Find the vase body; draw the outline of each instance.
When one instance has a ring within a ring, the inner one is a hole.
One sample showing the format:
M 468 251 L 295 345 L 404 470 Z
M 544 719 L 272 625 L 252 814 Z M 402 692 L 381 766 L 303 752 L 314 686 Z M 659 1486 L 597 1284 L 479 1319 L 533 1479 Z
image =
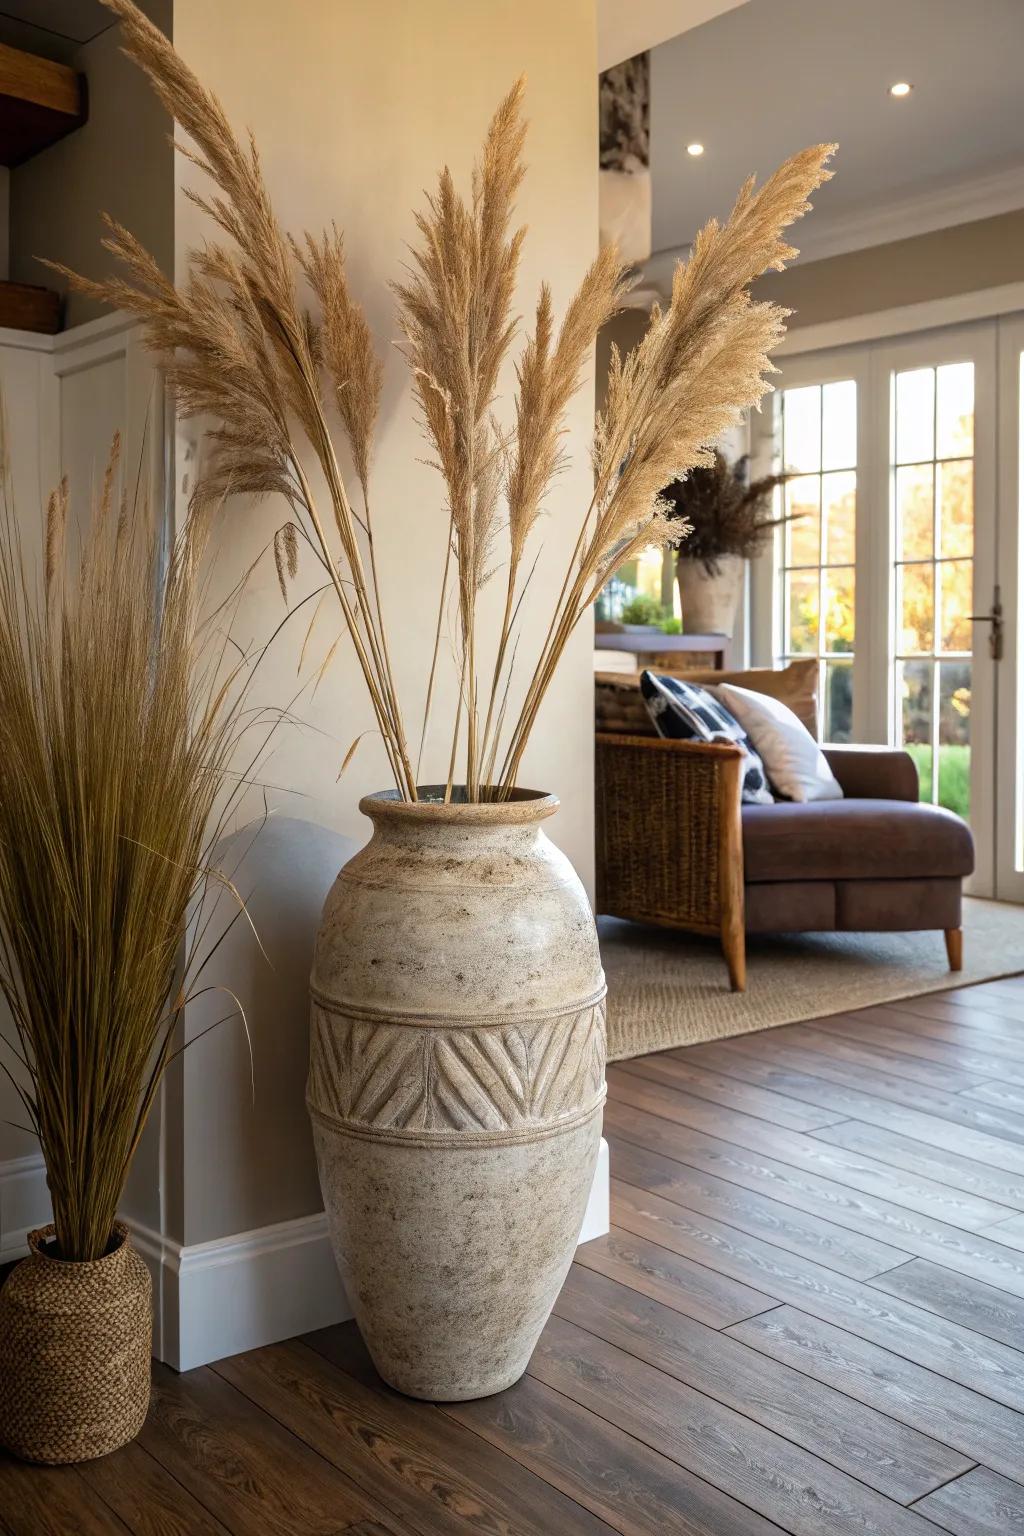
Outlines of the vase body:
M 595 1172 L 604 1095 L 604 980 L 591 908 L 573 867 L 544 834 L 542 822 L 558 807 L 555 798 L 522 792 L 504 804 L 402 803 L 390 792 L 360 802 L 373 824 L 372 840 L 342 870 L 326 902 L 313 964 L 309 1104 L 333 1250 L 361 1331 L 381 1376 L 400 1391 L 429 1400 L 458 1400 L 499 1392 L 521 1376 L 573 1257 Z
M 0 1292 L 0 1442 L 24 1460 L 52 1464 L 83 1461 L 107 1454 L 136 1437 L 145 1419 L 150 1395 L 152 1330 L 151 1283 L 147 1268 L 128 1240 L 127 1227 L 117 1222 L 112 1251 L 97 1261 L 78 1263 L 51 1258 L 45 1247 L 55 1234 L 52 1225 L 29 1234 L 30 1255 L 15 1268 Z
M 680 596 L 682 630 L 689 634 L 723 634 L 731 639 L 743 587 L 745 562 L 741 556 L 730 554 L 718 556 L 716 572 L 709 574 L 702 560 L 689 558 L 681 554 L 677 561 L 677 579 Z

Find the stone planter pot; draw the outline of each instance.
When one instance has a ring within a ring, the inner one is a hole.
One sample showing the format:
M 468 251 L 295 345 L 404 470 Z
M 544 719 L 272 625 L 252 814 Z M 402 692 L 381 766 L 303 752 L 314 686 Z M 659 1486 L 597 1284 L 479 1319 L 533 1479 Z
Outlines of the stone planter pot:
M 397 1389 L 427 1400 L 459 1400 L 499 1392 L 520 1378 L 559 1291 L 579 1237 L 597 1159 L 604 1094 L 604 979 L 590 904 L 570 862 L 548 840 L 541 825 L 559 806 L 556 797 L 521 790 L 506 804 L 437 804 L 442 792 L 427 788 L 420 804 L 402 803 L 390 792 L 364 798 L 359 807 L 373 822 L 372 840 L 342 869 L 325 905 L 313 966 L 310 1075 L 307 1094 L 333 1250 L 359 1325 L 380 1375 Z
M 741 556 L 729 554 L 718 557 L 718 570 L 709 575 L 702 561 L 680 555 L 677 561 L 677 579 L 680 596 L 682 629 L 685 634 L 722 634 L 732 639 L 740 599 L 743 589 L 745 562 Z
M 94 1459 L 117 1449 L 136 1437 L 146 1417 L 150 1393 L 152 1323 L 150 1274 L 128 1239 L 127 1227 L 117 1222 L 112 1250 L 99 1260 L 81 1263 L 61 1261 L 47 1250 L 55 1231 L 52 1225 L 29 1234 L 30 1255 L 15 1268 L 0 1292 L 0 1442 L 27 1461 L 60 1464 Z

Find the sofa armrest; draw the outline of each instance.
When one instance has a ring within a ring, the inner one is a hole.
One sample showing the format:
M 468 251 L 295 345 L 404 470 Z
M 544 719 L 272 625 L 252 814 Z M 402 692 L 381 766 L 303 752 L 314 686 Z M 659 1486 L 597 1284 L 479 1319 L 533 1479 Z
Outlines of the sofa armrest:
M 846 797 L 854 799 L 879 799 L 917 801 L 920 793 L 917 767 L 909 753 L 903 750 L 871 745 L 825 746 L 824 754 Z
M 601 733 L 596 736 L 596 815 L 597 911 L 606 914 L 718 933 L 726 911 L 742 910 L 743 869 L 740 797 L 744 752 L 730 743 L 707 744 Z

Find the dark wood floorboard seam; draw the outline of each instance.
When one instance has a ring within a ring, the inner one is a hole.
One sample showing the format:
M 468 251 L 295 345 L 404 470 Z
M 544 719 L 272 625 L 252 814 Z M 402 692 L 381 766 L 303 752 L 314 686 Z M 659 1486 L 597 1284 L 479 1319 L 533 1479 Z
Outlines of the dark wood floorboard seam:
M 777 1437 L 801 1453 L 810 1457 L 846 1477 L 850 1478 L 875 1494 L 903 1507 L 910 1507 L 926 1494 L 916 1494 L 903 1499 L 891 1494 L 882 1493 L 863 1477 L 814 1450 L 784 1431 L 769 1425 L 735 1407 L 725 1399 L 717 1396 L 704 1385 L 698 1385 L 684 1376 L 678 1376 L 653 1362 L 627 1345 L 609 1340 L 595 1329 L 577 1321 L 575 1315 L 571 1320 L 575 1326 L 595 1339 L 617 1350 L 650 1369 L 656 1370 L 670 1381 L 677 1382 L 703 1397 L 745 1418 L 763 1432 Z M 933 1436 L 925 1436 L 938 1448 L 961 1457 L 970 1464 L 959 1472 L 928 1489 L 928 1494 L 972 1470 L 977 1463 Z M 892 1422 L 894 1430 L 900 1427 L 899 1422 L 878 1410 L 873 1411 Z M 823 1386 L 805 1372 L 798 1372 L 806 1381 Z M 555 1315 L 561 1315 L 556 1304 Z
M 340 1468 L 313 1445 L 270 1410 L 264 1408 L 253 1399 L 251 1395 L 226 1377 L 220 1367 L 235 1357 L 228 1356 L 222 1361 L 211 1362 L 207 1369 L 216 1374 L 225 1385 L 242 1397 L 261 1413 L 278 1425 L 291 1438 L 298 1442 L 315 1455 L 327 1467 L 333 1472 L 340 1472 L 347 1482 L 351 1483 L 354 1491 L 365 1492 L 344 1468 Z M 394 1511 L 386 1510 L 381 1512 L 393 1515 Z
M 941 1147 L 976 1161 L 987 1161 L 1000 1170 L 1024 1179 L 1024 1115 L 1017 1117 L 1022 1127 L 1013 1137 L 1002 1135 L 989 1124 L 965 1123 L 914 1101 L 886 1097 L 802 1072 L 809 1086 L 804 1088 L 805 1100 L 825 1107 L 824 1098 L 841 1094 L 858 1099 L 856 1105 L 847 1107 L 844 1118 L 873 1124 L 929 1147 Z M 732 1072 L 744 1081 L 762 1081 L 766 1070 L 764 1064 L 739 1062 L 732 1064 Z M 804 1134 L 825 1139 L 835 1126 L 821 1126 Z M 935 1125 L 943 1129 L 943 1140 L 936 1140 Z M 703 1046 L 694 1046 L 695 1051 L 702 1051 Z M 920 1121 L 932 1121 L 936 1124 L 924 1124 Z
M 762 1120 L 771 1125 L 779 1126 L 784 1123 L 772 1118 L 770 1106 L 763 1106 L 764 1112 L 760 1113 L 757 1108 L 733 1106 L 707 1092 L 701 1092 L 701 1084 L 688 1081 L 679 1083 L 680 1089 L 705 1102 Z M 615 1073 L 624 1073 L 628 1076 L 637 1077 L 644 1081 L 661 1081 L 649 1075 L 648 1066 L 657 1064 L 660 1059 L 660 1054 L 649 1057 L 631 1058 L 609 1064 Z M 847 1116 L 835 1116 L 826 1111 L 822 1111 L 823 1118 L 817 1115 L 813 1117 L 818 1123 L 814 1126 L 795 1125 L 787 1128 L 798 1132 L 831 1126 Z M 810 1108 L 801 1101 L 774 1089 L 761 1090 L 765 1095 L 779 1100 L 781 1105 L 790 1104 L 793 1112 Z M 726 1077 L 728 1082 L 735 1082 L 738 1098 L 742 1089 L 754 1087 L 716 1070 L 706 1074 L 710 1077 Z
M 679 1467 L 704 1487 L 716 1493 L 726 1493 L 754 1515 L 759 1514 L 747 1504 L 743 1504 L 734 1494 L 730 1494 L 691 1469 L 676 1461 L 665 1453 L 622 1428 L 613 1419 L 607 1418 L 579 1401 L 561 1388 L 539 1377 L 535 1377 L 528 1367 L 527 1374 L 547 1390 L 570 1404 L 575 1411 L 599 1420 L 634 1444 L 641 1447 L 647 1452 L 663 1460 L 673 1467 Z M 493 1442 L 470 1422 L 459 1414 L 458 1409 L 455 1405 L 437 1404 L 437 1409 L 439 1413 L 477 1435 L 490 1449 L 495 1450 Z M 781 1536 L 787 1536 L 783 1528 L 761 1516 L 773 1531 L 779 1531 Z M 629 1525 L 614 1527 L 620 1532 L 620 1536 L 630 1536 Z M 543 1473 L 531 1467 L 532 1474 L 547 1482 Z M 561 1492 L 556 1483 L 549 1481 L 550 1486 Z M 505 1456 L 509 1453 L 499 1452 Z M 713 1536 L 710 1531 L 707 1536 Z
M 548 1529 L 602 1536 L 614 1528 L 603 1516 L 524 1459 L 495 1444 L 470 1423 L 450 1413 L 454 1424 L 447 1424 L 441 1404 L 419 1403 L 383 1387 L 353 1323 L 323 1330 L 296 1342 L 318 1361 L 322 1369 L 347 1381 L 359 1399 L 379 1393 L 384 1402 L 377 1412 L 392 1439 L 406 1435 L 403 1459 L 428 1461 L 431 1469 L 428 1484 L 435 1495 L 441 1483 L 444 1490 L 426 1531 L 433 1536 L 436 1521 L 447 1515 L 459 1483 L 475 1480 L 475 1503 L 483 1509 L 482 1530 L 508 1530 L 511 1536 Z M 517 1386 L 509 1393 L 483 1403 L 514 1404 L 522 1394 Z M 464 1522 L 456 1512 L 437 1528 L 447 1533 L 456 1525 L 461 1534 Z M 475 1462 L 467 1450 L 467 1439 L 475 1452 L 478 1446 L 487 1453 Z M 410 1419 L 415 1421 L 414 1431 L 404 1427 Z M 458 1422 L 461 1444 L 452 1426 Z M 437 1445 L 440 1434 L 448 1436 Z
M 1016 1475 L 1020 1469 L 1021 1415 L 912 1361 L 908 1361 L 838 1325 L 825 1324 L 793 1307 L 788 1310 L 811 1336 L 823 1330 L 829 1351 L 835 1348 L 832 1336 L 847 1340 L 846 1351 L 854 1362 L 866 1352 L 870 1365 L 858 1371 L 856 1365 L 824 1368 L 818 1355 L 811 1356 L 817 1369 L 808 1370 L 811 1378 L 835 1387 L 846 1395 L 948 1446 L 979 1466 Z M 796 1367 L 793 1350 L 780 1351 L 744 1323 L 727 1331 L 770 1358 Z
M 475 1436 L 491 1453 L 512 1461 L 517 1461 L 517 1465 L 564 1497 L 569 1498 L 582 1510 L 601 1520 L 606 1518 L 579 1501 L 574 1495 L 568 1494 L 555 1482 L 533 1467 L 527 1468 L 524 1463 L 511 1456 L 509 1452 L 499 1448 L 471 1422 L 459 1416 L 455 1406 L 443 1403 L 432 1404 L 434 1411 L 441 1417 L 449 1420 Z M 619 1532 L 621 1536 L 628 1536 L 628 1528 L 611 1525 L 609 1528 Z M 590 1411 L 570 1398 L 566 1397 L 567 1401 L 573 1402 L 574 1407 L 585 1413 Z M 550 1391 L 558 1391 L 558 1388 L 550 1387 Z M 560 1392 L 559 1396 L 567 1396 Z
M 402 1526 L 418 1531 L 421 1536 L 433 1536 L 440 1510 L 428 1508 L 412 1512 L 399 1496 L 399 1491 L 383 1492 L 373 1479 L 359 1475 L 361 1470 L 356 1462 L 347 1460 L 343 1465 L 325 1456 L 278 1413 L 250 1395 L 242 1385 L 232 1382 L 236 1389 L 244 1393 L 258 1408 L 300 1439 L 331 1465 L 345 1471 L 347 1476 L 357 1484 L 365 1497 L 381 1505 L 381 1513 Z M 508 1522 L 510 1510 L 515 1510 L 516 1500 L 509 1478 L 509 1492 L 500 1502 L 483 1493 L 477 1495 L 478 1502 L 488 1508 L 487 1522 L 481 1529 L 490 1529 L 495 1521 Z M 528 1477 L 534 1477 L 550 1488 L 555 1486 L 498 1448 L 488 1445 L 489 1455 L 496 1459 L 499 1466 L 507 1463 L 510 1469 Z M 306 1340 L 298 1341 L 311 1357 L 326 1365 L 332 1373 L 347 1376 L 343 1366 L 318 1352 Z M 556 1489 L 560 1497 L 575 1505 L 581 1517 L 588 1516 L 603 1530 L 610 1532 L 614 1530 L 571 1496 Z M 425 1404 L 419 1405 L 424 1413 L 433 1416 L 439 1415 L 442 1405 Z M 415 1455 L 424 1460 L 428 1459 L 426 1453 L 417 1451 Z
M 806 1205 L 781 1199 L 778 1193 L 769 1194 L 735 1178 L 730 1178 L 728 1172 L 708 1170 L 695 1162 L 688 1161 L 683 1151 L 667 1152 L 650 1146 L 642 1140 L 639 1134 L 633 1135 L 617 1130 L 614 1134 L 614 1142 L 626 1142 L 640 1151 L 675 1164 L 691 1173 L 719 1180 L 761 1200 L 772 1201 L 787 1210 L 795 1210 L 814 1219 L 818 1219 L 868 1241 L 875 1241 L 884 1246 L 897 1251 L 901 1255 L 896 1264 L 877 1270 L 878 1274 L 885 1273 L 888 1269 L 900 1266 L 918 1255 L 900 1250 L 898 1241 L 893 1241 L 881 1235 L 866 1233 L 842 1219 L 841 1214 L 830 1207 L 821 1211 L 808 1209 Z M 738 1143 L 731 1143 L 724 1138 L 713 1138 L 721 1141 L 723 1145 L 732 1147 L 738 1152 L 745 1152 L 749 1155 L 762 1157 L 790 1168 L 794 1174 L 805 1174 L 809 1171 L 792 1162 L 787 1163 L 784 1158 L 741 1147 Z M 900 1210 L 905 1212 L 908 1218 L 915 1218 L 921 1215 L 908 1207 L 899 1206 Z M 820 1173 L 809 1175 L 827 1182 L 839 1183 Z M 843 1190 L 849 1188 L 852 1194 L 863 1194 L 852 1186 L 839 1186 Z M 964 1228 L 965 1235 L 974 1236 L 974 1231 Z M 885 1201 L 889 1205 L 897 1206 L 896 1201 Z M 635 1181 L 624 1179 L 636 1187 Z M 826 1260 L 820 1260 L 828 1267 Z M 653 1193 L 662 1191 L 651 1189 Z
M 762 1515 L 755 1507 L 731 1490 L 722 1488 L 718 1483 L 712 1483 L 684 1463 L 680 1462 L 649 1440 L 624 1429 L 616 1419 L 609 1414 L 604 1414 L 587 1404 L 582 1403 L 578 1398 L 547 1381 L 544 1377 L 536 1376 L 531 1365 L 528 1369 L 527 1374 L 533 1377 L 560 1394 L 576 1406 L 600 1419 L 605 1423 L 625 1434 L 649 1451 L 656 1455 L 663 1456 L 681 1466 L 693 1476 L 721 1492 L 725 1492 L 753 1514 L 770 1519 Z M 791 1534 L 792 1526 L 779 1526 L 780 1530 Z
M 706 1479 L 759 1514 L 767 1514 L 795 1536 L 860 1536 L 866 1531 L 886 1532 L 886 1536 L 926 1536 L 932 1529 L 904 1505 L 879 1493 L 829 1463 L 748 1419 L 747 1440 L 741 1445 L 731 1422 L 744 1416 L 615 1347 L 596 1339 L 576 1378 L 581 1395 L 575 1399 L 640 1440 L 690 1470 L 697 1464 L 707 1466 Z M 544 1332 L 528 1371 L 543 1381 L 574 1371 L 572 1352 L 561 1336 L 573 1326 L 556 1319 Z M 693 1420 L 686 1412 L 692 1398 L 709 1404 L 708 1423 Z M 644 1387 L 647 1376 L 664 1377 L 664 1402 Z M 627 1380 L 615 1380 L 624 1362 L 627 1367 Z M 738 1480 L 750 1485 L 741 1489 Z
M 979 1467 L 921 1499 L 916 1507 L 951 1536 L 1008 1536 L 1008 1532 L 1024 1530 L 1024 1484 Z
M 749 1049 L 752 1036 L 691 1048 L 715 1054 L 716 1063 L 726 1054 L 734 1058 L 733 1074 L 778 1092 L 786 1091 L 792 1096 L 819 1107 L 838 1111 L 837 1096 L 859 1099 L 858 1109 L 845 1111 L 845 1118 L 884 1112 L 891 1118 L 896 1111 L 940 1121 L 966 1135 L 981 1136 L 997 1142 L 1002 1156 L 1011 1158 L 1010 1166 L 1024 1172 L 1024 1115 L 979 1103 L 966 1102 L 953 1093 L 938 1091 L 880 1071 L 862 1070 L 861 1076 L 842 1063 L 832 1066 L 824 1055 L 816 1062 L 808 1062 L 806 1053 L 779 1041 L 762 1045 L 763 1058 Z M 772 1073 L 780 1074 L 786 1081 L 772 1084 Z M 929 1128 L 924 1128 L 922 1139 L 929 1140 Z
M 297 1431 L 278 1414 L 263 1405 L 242 1386 L 228 1378 L 220 1368 L 225 1362 L 216 1360 L 208 1367 L 229 1387 L 244 1397 L 259 1412 L 277 1424 L 283 1432 L 296 1439 L 334 1471 L 339 1472 L 365 1497 L 378 1502 L 380 1496 L 376 1490 L 369 1490 L 349 1468 L 343 1468 L 326 1456 L 314 1445 Z M 373 1513 L 383 1515 L 390 1519 L 405 1518 L 399 1510 L 386 1505 Z M 338 1536 L 344 1536 L 344 1527 Z M 229 1360 L 234 1357 L 225 1357 Z
M 718 1331 L 727 1332 L 745 1322 L 762 1317 L 783 1307 L 791 1307 L 797 1310 L 801 1310 L 801 1302 L 797 1300 L 789 1300 L 782 1298 L 777 1298 L 775 1304 L 736 1322 L 724 1325 Z M 891 1270 L 881 1271 L 878 1276 L 873 1276 L 866 1280 L 861 1280 L 842 1274 L 838 1271 L 831 1271 L 839 1280 L 846 1281 L 853 1285 L 862 1285 L 872 1288 L 874 1280 L 904 1268 L 909 1263 L 914 1261 L 914 1256 L 909 1256 L 901 1264 L 893 1266 Z M 960 1382 L 958 1378 L 946 1375 L 930 1366 L 923 1366 L 910 1355 L 905 1355 L 891 1345 L 876 1345 L 906 1360 L 911 1364 L 919 1365 L 921 1369 L 929 1370 L 935 1375 L 960 1385 L 968 1386 Z M 705 1219 L 714 1221 L 716 1225 L 728 1228 L 729 1224 L 722 1222 L 717 1218 L 704 1218 L 702 1213 L 694 1211 L 658 1192 L 657 1198 L 677 1207 L 683 1214 L 699 1222 Z M 861 1338 L 867 1336 L 859 1334 L 852 1328 L 846 1328 L 841 1324 L 833 1323 L 830 1318 L 821 1320 L 841 1331 L 850 1333 L 852 1337 Z M 787 1250 L 779 1250 L 784 1259 L 790 1259 L 797 1263 L 801 1261 L 801 1256 L 792 1254 Z M 651 1192 L 639 1186 L 629 1185 L 631 1189 L 642 1195 L 647 1195 Z M 766 1281 L 758 1281 L 760 1287 L 770 1294 L 770 1278 Z M 753 1236 L 737 1228 L 730 1228 L 739 1237 Z M 811 1264 L 815 1267 L 824 1269 L 828 1266 L 807 1259 L 806 1263 Z M 962 1324 L 953 1324 L 965 1332 L 978 1332 Z M 987 1395 L 978 1387 L 967 1387 L 967 1389 L 975 1392 L 982 1396 Z M 979 1341 L 988 1342 L 988 1336 L 978 1333 Z M 923 1312 L 927 1310 L 919 1307 L 916 1303 L 908 1303 L 916 1309 Z M 1024 1409 L 1015 1409 L 1011 1407 L 1011 1411 L 1020 1412 L 1024 1418 Z M 959 1278 L 954 1271 L 950 1271 L 951 1277 L 955 1280 Z M 754 1237 L 754 1241 L 768 1243 L 765 1239 Z M 1024 1370 L 1024 1352 L 1021 1352 L 1022 1370 Z M 613 1204 L 613 1227 L 616 1225 Z M 620 1179 L 616 1181 L 625 1184 L 629 1182 Z M 875 1343 L 875 1341 L 868 1338 L 866 1342 Z M 880 1297 L 886 1293 L 879 1291 Z M 1015 1349 L 1014 1345 L 1007 1348 Z M 622 1282 L 628 1285 L 628 1280 Z M 996 1344 L 1003 1342 L 995 1340 Z M 633 1285 L 632 1289 L 639 1289 Z M 994 1398 L 993 1401 L 1002 1401 Z M 816 1317 L 818 1314 L 810 1314 Z
M 955 1376 L 908 1353 L 906 1343 L 901 1341 L 899 1329 L 894 1330 L 894 1337 L 881 1344 L 863 1329 L 857 1336 L 935 1374 L 956 1382 L 981 1396 L 988 1397 L 1017 1413 L 1024 1413 L 1024 1354 L 1010 1347 L 998 1344 L 962 1325 L 955 1324 L 935 1329 L 937 1338 L 951 1329 L 957 1344 L 966 1341 L 971 1353 L 985 1362 L 986 1373 L 994 1368 L 986 1362 L 993 1361 L 996 1368 L 1010 1378 L 1017 1403 L 992 1391 L 992 1380 L 966 1380 L 967 1372 L 976 1373 L 969 1359 L 961 1368 L 964 1374 Z M 730 1228 L 726 1224 L 685 1209 L 659 1195 L 652 1196 L 649 1191 L 635 1189 L 631 1192 L 673 1207 L 686 1220 L 706 1229 L 710 1220 L 712 1227 L 722 1228 L 730 1242 L 740 1238 L 739 1249 L 750 1243 L 769 1249 L 780 1257 L 773 1259 L 783 1273 L 788 1265 L 798 1276 L 801 1270 L 821 1271 L 840 1293 L 845 1289 L 864 1290 L 876 1305 L 882 1306 L 882 1297 L 867 1284 L 839 1274 L 809 1260 L 803 1260 L 762 1240 Z M 844 1326 L 833 1321 L 834 1307 L 830 1306 L 826 1315 L 821 1316 L 814 1306 L 816 1298 L 815 1287 L 821 1283 L 813 1273 L 810 1277 L 813 1285 L 794 1289 L 786 1280 L 786 1295 L 773 1288 L 778 1282 L 759 1274 L 757 1284 L 762 1290 L 795 1309 L 804 1311 L 832 1326 Z M 913 1305 L 903 1303 L 912 1314 L 919 1314 L 919 1328 L 929 1333 L 944 1320 Z M 631 1231 L 636 1230 L 625 1224 L 620 1209 L 616 1214 L 616 1221 Z M 1001 1362 L 1004 1354 L 1012 1358 L 1013 1370 Z M 947 1347 L 943 1359 L 953 1356 L 953 1350 Z M 895 1310 L 890 1298 L 885 1298 L 889 1310 Z M 650 1235 L 641 1231 L 637 1235 Z
M 896 1176 L 903 1173 L 942 1184 L 950 1191 L 1005 1208 L 1013 1214 L 1024 1214 L 1024 1176 L 995 1168 L 981 1160 L 947 1148 L 922 1142 L 891 1128 L 886 1128 L 855 1117 L 849 1121 L 808 1134 L 808 1140 L 876 1161 L 886 1162 Z
M 901 1165 L 888 1144 L 895 1134 L 850 1119 L 811 1133 L 798 1133 L 779 1127 L 769 1127 L 746 1116 L 707 1121 L 703 1116 L 685 1112 L 694 1101 L 684 1094 L 674 1096 L 684 1104 L 660 1104 L 661 1114 L 646 1101 L 644 1108 L 615 1094 L 605 1102 L 606 1135 L 681 1161 L 694 1147 L 710 1156 L 722 1148 L 782 1165 L 793 1177 L 809 1175 L 839 1190 L 902 1208 L 908 1213 L 971 1233 L 1018 1216 L 1024 1206 L 1024 1179 L 994 1176 L 992 1170 L 949 1153 L 942 1154 L 942 1165 L 931 1169 L 930 1175 L 912 1164 Z M 849 1147 L 846 1138 L 856 1133 L 875 1141 L 874 1156 L 869 1146 Z M 970 1174 L 990 1188 L 999 1187 L 1000 1199 L 971 1185 Z M 947 1170 L 950 1162 L 964 1182 L 958 1185 Z M 922 1149 L 935 1162 L 937 1148 Z M 966 1220 L 962 1211 L 974 1211 Z
M 155 1467 L 160 1475 L 172 1484 L 182 1505 L 183 1530 L 193 1530 L 192 1507 L 197 1505 L 209 1520 L 209 1532 L 203 1536 L 212 1536 L 216 1533 L 231 1536 L 230 1529 L 209 1509 L 200 1496 L 188 1489 L 174 1471 L 165 1465 L 146 1447 L 135 1440 L 126 1450 L 132 1455 L 136 1454 Z M 107 1462 L 105 1457 L 82 1464 L 82 1475 L 95 1495 L 120 1519 L 124 1518 L 103 1486 L 97 1486 L 98 1480 L 106 1470 Z M 164 1528 L 162 1515 L 154 1521 L 153 1530 L 154 1536 L 163 1536 Z
M 357 1483 L 319 1451 L 267 1413 L 217 1371 L 206 1365 L 180 1376 L 162 1365 L 155 1372 L 155 1403 L 142 1433 L 144 1445 L 167 1470 L 182 1465 L 181 1481 L 203 1507 L 209 1509 L 237 1536 L 271 1536 L 301 1519 L 315 1530 L 329 1518 L 340 1530 L 371 1518 L 375 1509 Z
M 763 1200 L 767 1200 L 894 1250 L 907 1251 L 897 1264 L 876 1270 L 879 1276 L 916 1258 L 937 1264 L 971 1279 L 1004 1291 L 1010 1296 L 1024 1300 L 1024 1253 L 1016 1242 L 1001 1241 L 998 1227 L 978 1230 L 926 1215 L 896 1200 L 868 1194 L 790 1161 L 740 1146 L 723 1138 L 711 1138 L 740 1162 L 762 1161 L 792 1171 L 791 1190 L 778 1183 L 763 1190 L 752 1177 L 742 1177 L 725 1163 L 710 1157 L 702 1159 L 682 1145 L 667 1151 L 644 1140 L 642 1127 L 633 1131 L 619 1127 L 608 1136 L 613 1147 L 625 1142 L 650 1157 L 673 1164 L 691 1174 L 719 1180 Z M 885 1221 L 887 1211 L 893 1222 L 905 1224 L 892 1226 Z M 833 1194 L 842 1202 L 834 1205 L 828 1195 Z M 818 1191 L 816 1183 L 833 1187 Z M 663 1194 L 661 1183 L 650 1186 Z M 627 1176 L 624 1182 L 638 1183 Z M 863 1205 L 863 1215 L 855 1208 Z

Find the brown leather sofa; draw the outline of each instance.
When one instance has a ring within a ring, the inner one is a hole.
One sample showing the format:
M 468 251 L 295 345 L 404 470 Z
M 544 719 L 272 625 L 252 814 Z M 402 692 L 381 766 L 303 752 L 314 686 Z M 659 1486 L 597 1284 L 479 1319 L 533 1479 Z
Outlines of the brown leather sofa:
M 668 741 L 649 735 L 599 731 L 596 738 L 597 909 L 601 913 L 720 936 L 734 991 L 745 987 L 745 933 L 943 929 L 951 970 L 961 967 L 961 886 L 974 867 L 973 841 L 967 824 L 947 810 L 918 803 L 918 770 L 907 752 L 869 746 L 824 749 L 845 799 L 801 804 L 781 801 L 769 806 L 740 805 L 741 750 L 733 745 Z

